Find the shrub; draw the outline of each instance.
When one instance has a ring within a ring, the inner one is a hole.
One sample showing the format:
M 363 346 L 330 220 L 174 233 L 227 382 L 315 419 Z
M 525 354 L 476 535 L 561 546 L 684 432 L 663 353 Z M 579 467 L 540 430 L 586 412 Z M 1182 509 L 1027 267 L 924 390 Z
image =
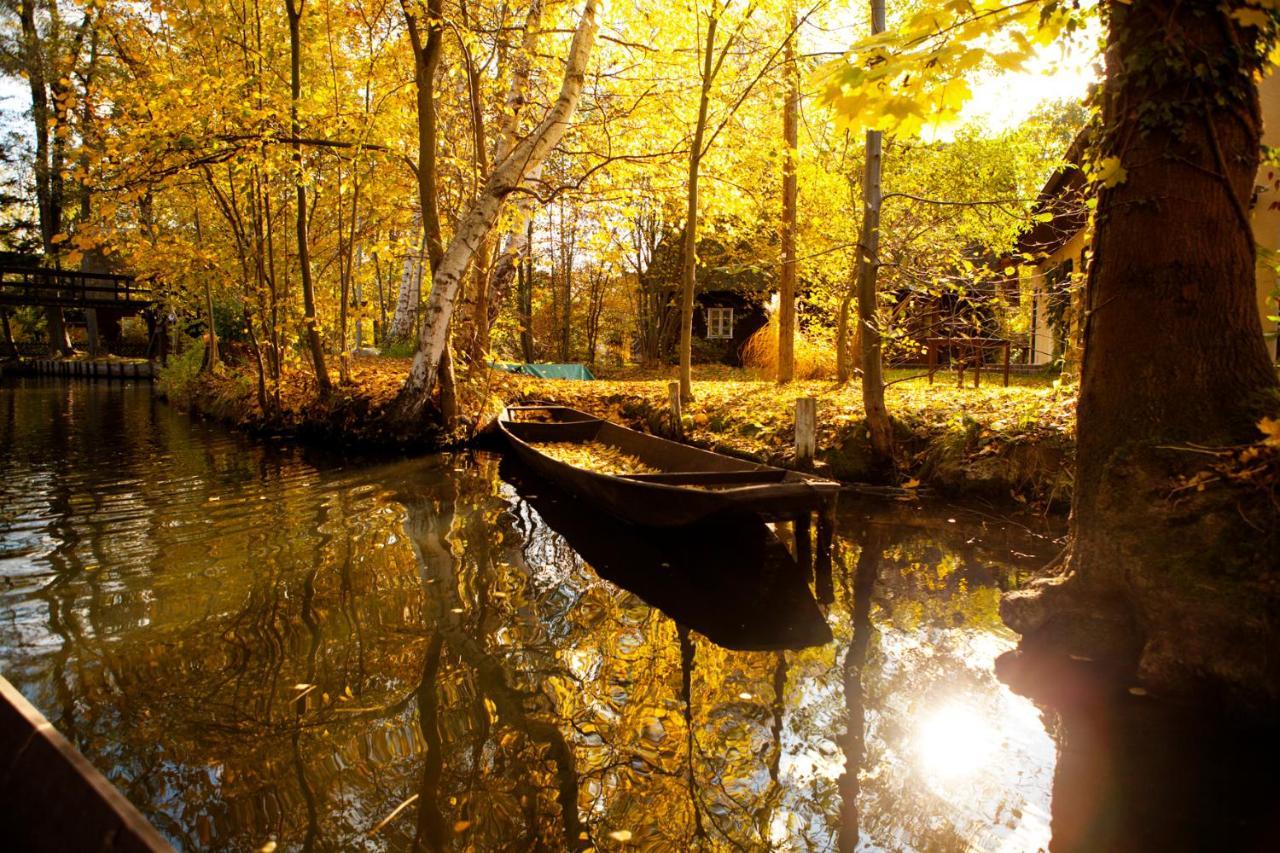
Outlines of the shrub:
M 779 325 L 777 313 L 770 313 L 768 323 L 750 336 L 741 348 L 741 359 L 745 367 L 758 369 L 770 377 L 777 377 Z M 797 331 L 794 348 L 796 379 L 832 378 L 835 374 L 835 358 L 834 347 L 817 342 Z
M 196 342 L 179 356 L 170 356 L 167 365 L 159 368 L 155 380 L 157 390 L 172 403 L 180 407 L 187 407 L 191 404 L 197 385 L 198 376 L 204 356 L 204 342 Z

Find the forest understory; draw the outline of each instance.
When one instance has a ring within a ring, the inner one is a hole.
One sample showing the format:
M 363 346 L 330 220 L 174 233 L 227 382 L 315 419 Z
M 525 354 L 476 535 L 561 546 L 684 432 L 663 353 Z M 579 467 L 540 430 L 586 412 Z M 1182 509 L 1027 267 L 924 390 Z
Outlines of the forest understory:
M 410 368 L 409 358 L 352 357 L 347 366 L 348 379 L 322 400 L 308 371 L 300 369 L 280 383 L 278 404 L 272 387 L 268 386 L 269 413 L 259 405 L 253 373 L 227 368 L 213 374 L 175 367 L 162 373 L 158 391 L 178 406 L 260 434 L 287 434 L 369 451 L 396 449 L 430 450 L 461 446 L 484 436 L 504 403 L 544 402 L 574 407 L 648 433 L 672 437 L 675 431 L 668 404 L 668 383 L 675 378 L 675 369 L 614 368 L 597 381 L 547 380 L 484 369 L 459 372 L 460 410 L 467 413 L 449 431 L 427 421 L 418 433 L 392 425 L 386 415 Z M 896 433 L 897 484 L 905 496 L 929 490 L 948 497 L 976 497 L 999 503 L 1021 503 L 1047 511 L 1065 511 L 1071 501 L 1076 387 L 1042 375 L 1013 377 L 1010 387 L 1003 387 L 997 374 L 984 374 L 978 389 L 966 373 L 966 387 L 957 387 L 955 374 L 940 372 L 932 385 L 915 371 L 890 374 L 886 393 Z M 843 387 L 830 380 L 801 380 L 781 386 L 740 369 L 712 366 L 701 368 L 682 418 L 683 441 L 722 453 L 784 467 L 795 467 L 794 434 L 795 399 L 810 396 L 817 400 L 817 472 L 850 484 L 871 479 L 869 439 L 857 379 Z

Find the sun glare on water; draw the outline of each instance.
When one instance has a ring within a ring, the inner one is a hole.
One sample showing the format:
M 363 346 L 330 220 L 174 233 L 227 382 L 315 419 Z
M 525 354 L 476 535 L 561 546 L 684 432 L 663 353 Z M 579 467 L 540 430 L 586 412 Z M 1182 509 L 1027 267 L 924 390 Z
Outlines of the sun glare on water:
M 997 743 L 991 722 L 970 705 L 958 700 L 951 700 L 927 713 L 918 721 L 912 741 L 914 754 L 920 770 L 931 778 L 951 782 L 969 777 L 989 763 L 994 754 Z

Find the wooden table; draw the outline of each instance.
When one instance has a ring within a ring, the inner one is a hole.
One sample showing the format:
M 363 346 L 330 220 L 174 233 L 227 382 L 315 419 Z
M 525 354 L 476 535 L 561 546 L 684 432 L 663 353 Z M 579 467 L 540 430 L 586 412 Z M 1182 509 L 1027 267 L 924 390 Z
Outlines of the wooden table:
M 958 385 L 963 386 L 966 363 L 971 363 L 974 371 L 974 387 L 979 387 L 983 355 L 987 350 L 1003 350 L 1003 381 L 1006 388 L 1009 384 L 1011 348 L 1011 341 L 1007 339 L 982 337 L 936 337 L 926 339 L 928 378 L 932 385 L 934 373 L 940 368 L 939 359 L 939 351 L 945 347 L 959 350 L 960 356 L 957 360 L 959 371 Z

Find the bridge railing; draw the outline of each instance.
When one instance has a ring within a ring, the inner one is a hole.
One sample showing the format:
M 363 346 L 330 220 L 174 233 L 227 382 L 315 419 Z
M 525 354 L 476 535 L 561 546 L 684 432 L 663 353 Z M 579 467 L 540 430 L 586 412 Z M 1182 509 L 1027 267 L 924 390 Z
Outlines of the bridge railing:
M 0 264 L 0 304 L 97 308 L 104 307 L 137 308 L 151 304 L 154 300 L 151 288 L 129 276 L 121 275 Z

